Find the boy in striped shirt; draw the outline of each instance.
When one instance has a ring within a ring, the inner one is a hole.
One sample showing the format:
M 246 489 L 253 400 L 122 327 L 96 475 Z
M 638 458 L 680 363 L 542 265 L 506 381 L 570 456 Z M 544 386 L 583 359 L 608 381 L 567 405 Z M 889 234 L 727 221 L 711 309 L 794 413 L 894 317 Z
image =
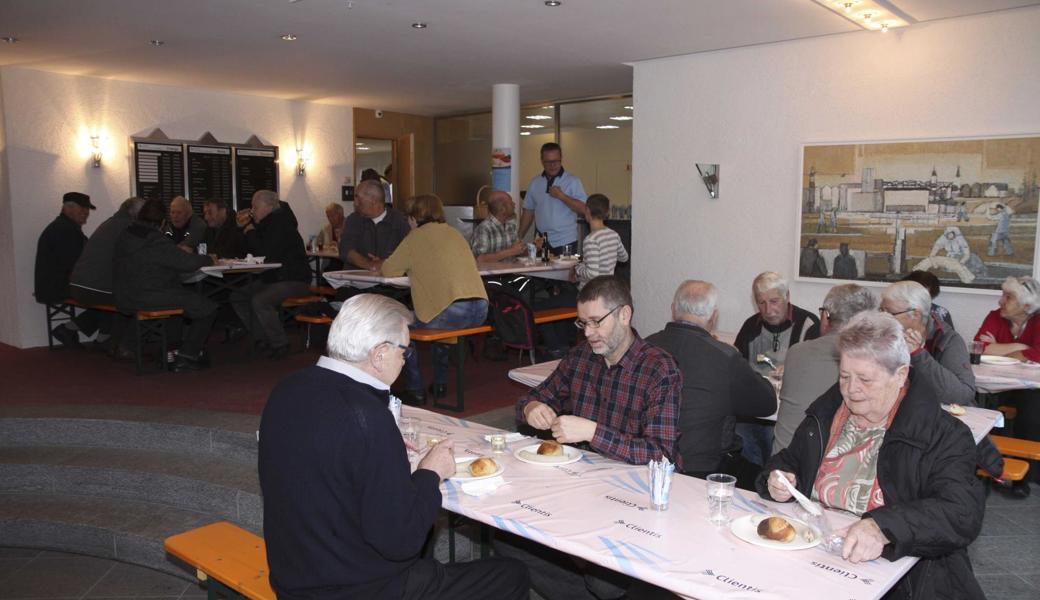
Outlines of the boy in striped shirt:
M 577 282 L 579 290 L 589 281 L 598 276 L 614 274 L 615 267 L 618 262 L 627 262 L 630 258 L 618 234 L 604 224 L 610 209 L 610 201 L 605 195 L 597 193 L 589 196 L 586 202 L 585 217 L 590 226 L 591 233 L 584 238 L 582 245 L 582 261 L 575 266 L 573 280 Z

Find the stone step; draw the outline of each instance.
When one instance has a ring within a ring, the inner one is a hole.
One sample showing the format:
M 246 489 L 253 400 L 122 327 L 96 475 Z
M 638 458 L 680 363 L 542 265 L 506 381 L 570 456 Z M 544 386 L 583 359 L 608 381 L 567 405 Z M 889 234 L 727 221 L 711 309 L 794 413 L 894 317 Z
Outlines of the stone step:
M 114 498 L 154 503 L 208 514 L 217 519 L 229 520 L 258 534 L 262 528 L 262 503 L 255 464 L 249 465 L 205 455 L 144 450 L 101 448 L 16 446 L 0 448 L 0 492 L 67 494 L 93 497 Z
M 0 406 L 0 447 L 82 447 L 145 450 L 203 455 L 255 466 L 257 458 L 256 431 L 259 425 L 259 416 L 251 415 L 132 406 L 96 405 L 76 406 Z
M 160 504 L 111 498 L 96 498 L 57 494 L 19 493 L 0 493 L 0 540 L 7 546 L 56 550 L 114 559 L 155 569 L 189 580 L 195 579 L 193 571 L 166 554 L 162 543 L 166 537 L 219 520 L 208 514 L 178 509 Z

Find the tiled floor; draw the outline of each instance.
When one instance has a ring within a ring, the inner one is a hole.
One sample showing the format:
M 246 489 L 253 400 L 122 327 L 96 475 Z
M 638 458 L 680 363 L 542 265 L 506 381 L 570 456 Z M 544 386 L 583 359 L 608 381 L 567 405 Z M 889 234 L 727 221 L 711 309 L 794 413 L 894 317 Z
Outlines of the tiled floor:
M 206 591 L 195 584 L 154 570 L 105 559 L 57 552 L 12 548 L 0 548 L 0 598 L 7 599 L 63 600 L 84 599 L 92 600 L 145 598 L 156 600 L 201 599 L 206 597 Z

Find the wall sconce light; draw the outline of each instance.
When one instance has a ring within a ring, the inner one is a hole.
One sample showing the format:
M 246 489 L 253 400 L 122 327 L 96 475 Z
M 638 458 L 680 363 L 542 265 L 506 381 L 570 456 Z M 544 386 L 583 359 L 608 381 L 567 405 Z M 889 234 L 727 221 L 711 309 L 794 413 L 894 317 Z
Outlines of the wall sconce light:
M 718 198 L 719 194 L 719 164 L 703 164 L 697 163 L 696 167 L 706 187 L 711 198 Z
M 297 147 L 296 151 L 297 157 L 296 167 L 297 165 L 297 172 L 298 176 L 305 176 L 307 161 L 303 149 Z
M 91 145 L 91 157 L 93 161 L 93 168 L 100 168 L 103 155 L 103 150 L 101 144 L 101 140 L 98 134 L 90 135 Z

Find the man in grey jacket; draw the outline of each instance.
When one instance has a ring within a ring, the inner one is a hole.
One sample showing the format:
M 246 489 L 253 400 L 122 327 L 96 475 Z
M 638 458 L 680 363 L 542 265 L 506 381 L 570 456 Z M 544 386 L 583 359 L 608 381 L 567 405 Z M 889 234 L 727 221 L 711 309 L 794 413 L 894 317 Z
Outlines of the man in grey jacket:
M 933 316 L 931 310 L 931 296 L 925 287 L 915 281 L 900 281 L 887 286 L 881 293 L 881 309 L 895 317 L 903 327 L 908 345 L 911 351 L 911 367 L 916 373 L 916 377 L 926 380 L 936 392 L 936 396 L 945 402 L 974 407 L 976 386 L 967 348 L 963 338 L 952 328 Z
M 820 309 L 821 319 L 820 323 L 821 337 L 792 346 L 787 352 L 780 396 L 780 401 L 772 451 L 774 455 L 789 445 L 796 429 L 804 419 L 807 408 L 837 382 L 839 359 L 837 348 L 837 332 L 851 318 L 860 312 L 878 309 L 878 300 L 870 290 L 855 284 L 844 284 L 832 288 L 826 296 Z

